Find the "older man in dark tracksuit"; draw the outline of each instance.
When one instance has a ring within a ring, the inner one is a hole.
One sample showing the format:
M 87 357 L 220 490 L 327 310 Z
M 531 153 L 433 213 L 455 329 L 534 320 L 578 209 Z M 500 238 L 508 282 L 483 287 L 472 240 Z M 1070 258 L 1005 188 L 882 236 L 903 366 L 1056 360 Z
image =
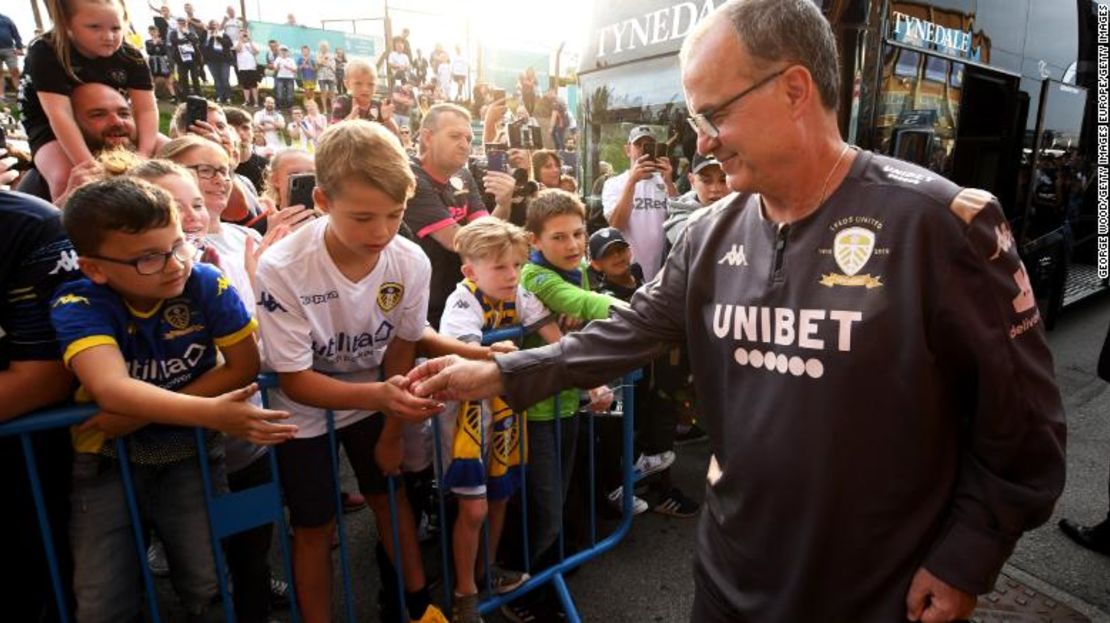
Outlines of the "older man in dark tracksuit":
M 552 345 L 497 357 L 496 363 L 435 360 L 410 373 L 415 393 L 470 397 L 505 392 L 512 406 L 526 405 L 565 386 L 588 387 L 640 366 L 677 342 L 698 355 L 690 362 L 712 453 L 697 540 L 692 621 L 703 623 L 831 621 L 951 621 L 969 617 L 979 594 L 988 593 L 1021 534 L 1047 520 L 1064 485 L 1064 414 L 1038 309 L 1008 224 L 996 200 L 987 192 L 961 188 L 927 169 L 849 147 L 840 138 L 836 114 L 839 73 L 832 29 L 812 0 L 731 0 L 698 25 L 682 46 L 683 82 L 700 153 L 714 154 L 735 193 L 693 216 L 660 273 L 623 308 Z

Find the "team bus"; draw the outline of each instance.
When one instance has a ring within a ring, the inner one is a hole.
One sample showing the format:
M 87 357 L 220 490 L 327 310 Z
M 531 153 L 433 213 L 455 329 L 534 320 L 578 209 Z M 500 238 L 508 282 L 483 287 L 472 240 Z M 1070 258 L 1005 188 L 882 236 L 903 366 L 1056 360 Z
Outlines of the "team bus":
M 839 122 L 843 138 L 862 147 L 917 163 L 964 185 L 987 189 L 1000 199 L 1032 278 L 1046 324 L 1050 328 L 1062 307 L 1110 287 L 1096 272 L 1096 201 L 1092 177 L 1095 152 L 1096 8 L 1094 0 L 815 0 L 832 24 L 843 59 Z M 686 167 L 695 150 L 696 136 L 687 123 L 677 54 L 683 38 L 723 0 L 612 0 L 595 4 L 591 34 L 578 69 L 583 187 L 597 203 L 599 166 L 605 160 L 619 172 L 629 165 L 622 148 L 632 125 L 648 124 L 666 139 L 677 170 Z

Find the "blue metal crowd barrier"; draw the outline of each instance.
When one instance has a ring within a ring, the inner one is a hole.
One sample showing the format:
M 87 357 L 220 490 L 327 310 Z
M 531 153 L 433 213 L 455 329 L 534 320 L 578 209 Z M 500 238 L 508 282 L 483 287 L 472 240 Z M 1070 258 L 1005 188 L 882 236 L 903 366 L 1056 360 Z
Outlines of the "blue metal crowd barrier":
M 484 538 L 487 585 L 478 609 L 483 615 L 524 594 L 550 584 L 558 596 L 570 623 L 581 621 L 563 575 L 614 547 L 629 531 L 633 515 L 635 474 L 633 467 L 633 383 L 640 377 L 637 371 L 621 380 L 624 410 L 622 421 L 622 516 L 618 527 L 604 539 L 597 541 L 595 481 L 594 420 L 587 417 L 589 465 L 589 523 L 590 547 L 566 557 L 562 521 L 558 538 L 558 562 L 531 575 L 525 583 L 510 593 L 496 596 L 488 585 L 489 565 L 494 558 L 488 550 L 488 538 Z M 202 428 L 195 431 L 211 540 L 224 615 L 229 623 L 236 620 L 221 541 L 227 537 L 270 523 L 276 524 L 286 579 L 292 584 L 293 568 L 276 456 L 272 449 L 267 453 L 272 475 L 271 482 L 236 492 L 217 492 L 210 471 Z M 36 433 L 79 425 L 98 412 L 94 404 L 41 411 L 0 424 L 0 437 L 16 436 L 20 437 L 56 605 L 63 623 L 71 620 L 54 538 L 52 533 L 31 436 Z M 114 440 L 142 578 L 149 619 L 159 623 L 162 619 L 146 554 L 147 549 L 124 439 Z M 327 412 L 327 424 L 334 480 L 339 552 L 346 620 L 356 622 L 349 557 L 350 547 L 342 506 L 334 414 Z M 453 594 L 451 572 L 445 492 L 441 486 L 438 490 L 439 525 L 444 606 L 449 609 Z M 397 525 L 396 480 L 390 477 L 388 491 L 395 567 L 401 616 L 408 621 L 404 605 L 405 591 Z M 527 461 L 521 461 L 522 486 L 523 559 L 528 570 Z M 433 417 L 434 465 L 437 478 L 442 478 L 444 471 L 439 420 Z M 518 327 L 488 332 L 482 337 L 484 345 L 508 339 L 519 342 L 524 332 Z M 265 373 L 258 378 L 265 405 L 268 391 L 277 387 L 277 376 Z M 562 451 L 561 426 L 554 426 L 558 474 L 562 474 Z M 296 623 L 300 620 L 295 590 L 290 590 L 291 618 Z M 554 412 L 559 413 L 559 398 L 556 394 Z M 524 418 L 517 418 L 517 426 L 524 426 Z M 481 445 L 485 455 L 484 426 Z M 523 431 L 518 431 L 519 439 L 526 439 Z

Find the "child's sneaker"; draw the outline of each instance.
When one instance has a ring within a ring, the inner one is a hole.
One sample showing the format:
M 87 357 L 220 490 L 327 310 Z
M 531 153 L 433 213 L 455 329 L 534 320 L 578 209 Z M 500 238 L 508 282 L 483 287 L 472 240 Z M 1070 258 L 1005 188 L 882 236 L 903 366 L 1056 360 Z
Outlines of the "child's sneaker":
M 668 450 L 660 453 L 651 455 L 645 454 L 641 454 L 634 466 L 634 480 L 639 480 L 668 468 L 674 463 L 676 456 L 673 451 Z
M 289 592 L 290 588 L 288 583 L 271 575 L 270 582 L 270 603 L 271 609 L 278 610 L 288 609 L 290 606 Z
M 674 517 L 685 518 L 694 516 L 700 507 L 695 501 L 689 498 L 676 487 L 672 487 L 669 491 L 660 496 L 660 501 L 652 510 L 658 513 Z
M 530 575 L 526 573 L 502 568 L 498 565 L 490 565 L 490 578 L 488 583 L 490 590 L 496 594 L 504 594 L 512 591 L 519 587 L 529 579 Z M 487 587 L 487 580 L 483 578 L 475 582 L 481 591 Z
M 467 595 L 460 595 L 456 593 L 453 601 L 451 623 L 484 623 L 478 612 L 479 598 L 478 593 Z
M 676 435 L 674 441 L 674 446 L 681 446 L 700 442 L 708 439 L 707 433 L 700 427 L 695 424 L 692 424 L 684 430 L 680 430 L 676 431 Z
M 611 506 L 618 512 L 623 512 L 623 501 L 622 497 L 623 491 L 623 486 L 619 486 L 608 494 L 607 498 Z M 641 514 L 649 509 L 649 506 L 645 500 L 636 496 L 633 496 L 632 508 L 633 516 Z
M 350 513 L 359 511 L 367 506 L 367 502 L 364 496 L 359 491 L 347 492 L 343 492 L 341 492 L 341 498 L 343 510 L 344 513 Z
M 501 606 L 501 614 L 512 623 L 561 623 L 564 619 L 560 607 L 544 603 L 533 605 L 513 602 Z
M 147 551 L 147 560 L 152 576 L 161 578 L 170 576 L 170 571 L 166 555 L 163 544 L 158 540 L 153 540 Z

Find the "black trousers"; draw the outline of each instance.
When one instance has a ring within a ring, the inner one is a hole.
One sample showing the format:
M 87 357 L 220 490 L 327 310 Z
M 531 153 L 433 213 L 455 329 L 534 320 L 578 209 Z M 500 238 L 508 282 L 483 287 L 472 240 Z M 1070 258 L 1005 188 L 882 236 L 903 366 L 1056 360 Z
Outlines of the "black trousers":
M 41 536 L 23 451 L 18 437 L 7 437 L 0 440 L 0 498 L 6 501 L 5 511 L 0 514 L 0 534 L 9 535 L 3 557 L 5 564 L 11 571 L 0 590 L 6 620 L 35 622 L 60 620 Z M 39 476 L 59 569 L 65 609 L 72 613 L 74 604 L 71 587 L 73 574 L 69 535 L 69 500 L 72 478 L 72 448 L 68 429 L 61 429 L 36 434 L 32 436 Z

